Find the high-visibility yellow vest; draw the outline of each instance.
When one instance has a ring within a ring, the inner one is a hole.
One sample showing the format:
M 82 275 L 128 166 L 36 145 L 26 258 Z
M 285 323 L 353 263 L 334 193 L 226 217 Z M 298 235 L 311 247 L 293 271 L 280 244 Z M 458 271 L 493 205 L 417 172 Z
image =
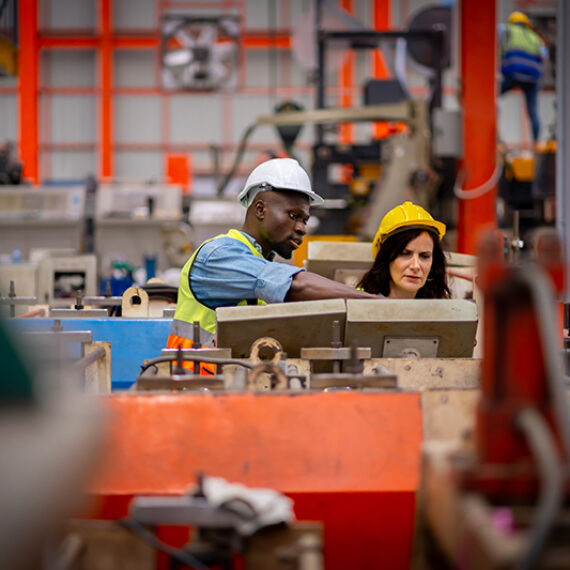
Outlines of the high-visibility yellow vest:
M 542 74 L 543 68 L 542 59 L 542 55 L 545 49 L 545 44 L 539 35 L 535 32 L 527 27 L 515 24 L 507 24 L 501 36 L 501 70 L 504 76 L 514 76 L 522 80 L 533 81 L 538 81 Z
M 215 345 L 216 322 L 216 314 L 214 310 L 204 305 L 196 299 L 190 287 L 189 276 L 193 263 L 198 252 L 205 243 L 224 237 L 229 237 L 237 240 L 245 244 L 255 256 L 265 259 L 245 235 L 232 228 L 228 233 L 219 235 L 203 243 L 193 254 L 183 267 L 181 274 L 177 300 L 177 305 L 170 333 L 171 336 L 181 337 L 191 340 L 193 339 L 193 323 L 197 320 L 200 324 L 200 343 L 206 347 Z M 241 305 L 247 304 L 247 300 L 243 300 L 236 304 Z M 258 299 L 256 304 L 265 304 L 265 302 Z

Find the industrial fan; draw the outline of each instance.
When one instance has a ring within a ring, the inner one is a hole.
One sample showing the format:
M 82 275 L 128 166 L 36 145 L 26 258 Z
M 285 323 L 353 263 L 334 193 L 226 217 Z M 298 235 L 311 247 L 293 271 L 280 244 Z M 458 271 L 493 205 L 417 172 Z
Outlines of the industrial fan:
M 237 16 L 203 16 L 197 17 L 182 15 L 168 15 L 162 19 L 162 84 L 165 89 L 212 90 L 235 87 L 237 79 L 237 70 L 239 41 L 239 29 Z

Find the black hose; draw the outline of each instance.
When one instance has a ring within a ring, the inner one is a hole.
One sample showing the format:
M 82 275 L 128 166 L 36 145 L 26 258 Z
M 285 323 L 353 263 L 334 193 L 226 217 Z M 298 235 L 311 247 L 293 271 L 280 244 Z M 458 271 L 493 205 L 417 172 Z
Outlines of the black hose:
M 223 365 L 236 365 L 251 369 L 255 366 L 251 364 L 237 359 L 224 359 L 215 357 L 201 356 L 196 356 L 189 357 L 182 357 L 182 361 L 201 362 Z M 177 354 L 173 354 L 171 355 L 158 357 L 147 362 L 141 365 L 141 374 L 149 368 L 161 362 L 172 362 L 181 360 Z
M 240 163 L 247 143 L 247 141 L 255 129 L 259 125 L 256 121 L 248 127 L 241 139 L 239 145 L 234 162 L 228 174 L 224 178 L 220 184 L 217 189 L 217 195 L 220 196 L 223 194 L 228 184 L 231 179 L 235 174 Z

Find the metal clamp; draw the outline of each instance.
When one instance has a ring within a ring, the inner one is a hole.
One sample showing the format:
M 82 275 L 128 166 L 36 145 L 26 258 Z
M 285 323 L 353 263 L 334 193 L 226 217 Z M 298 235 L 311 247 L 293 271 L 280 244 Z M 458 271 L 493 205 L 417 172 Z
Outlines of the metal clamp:
M 287 377 L 278 365 L 272 362 L 264 362 L 266 363 L 259 364 L 249 372 L 247 380 L 248 389 L 256 391 L 281 390 L 286 390 L 288 387 L 288 382 Z
M 281 344 L 275 339 L 271 337 L 261 337 L 252 344 L 250 352 L 250 361 L 255 364 L 265 363 L 270 362 L 276 365 L 280 361 L 283 350 Z M 262 351 L 269 351 L 273 352 L 273 356 L 270 360 L 266 359 L 262 359 L 260 355 Z

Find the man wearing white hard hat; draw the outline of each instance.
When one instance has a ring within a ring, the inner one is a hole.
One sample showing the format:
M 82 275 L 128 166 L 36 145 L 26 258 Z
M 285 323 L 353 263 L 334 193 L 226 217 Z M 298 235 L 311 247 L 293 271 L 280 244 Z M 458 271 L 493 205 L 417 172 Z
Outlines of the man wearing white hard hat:
M 322 198 L 312 190 L 309 176 L 296 160 L 289 158 L 267 160 L 252 171 L 238 197 L 239 202 L 247 209 L 243 226 L 204 242 L 192 255 L 182 270 L 176 310 L 167 346 L 171 348 L 188 348 L 192 346 L 193 322 L 200 321 L 200 341 L 203 347 L 215 347 L 216 319 L 215 309 L 219 307 L 252 304 L 260 304 L 335 298 L 379 298 L 294 266 L 271 261 L 276 253 L 287 260 L 301 243 L 306 232 L 310 206 L 324 203 Z M 212 373 L 213 365 L 201 365 L 201 373 Z

